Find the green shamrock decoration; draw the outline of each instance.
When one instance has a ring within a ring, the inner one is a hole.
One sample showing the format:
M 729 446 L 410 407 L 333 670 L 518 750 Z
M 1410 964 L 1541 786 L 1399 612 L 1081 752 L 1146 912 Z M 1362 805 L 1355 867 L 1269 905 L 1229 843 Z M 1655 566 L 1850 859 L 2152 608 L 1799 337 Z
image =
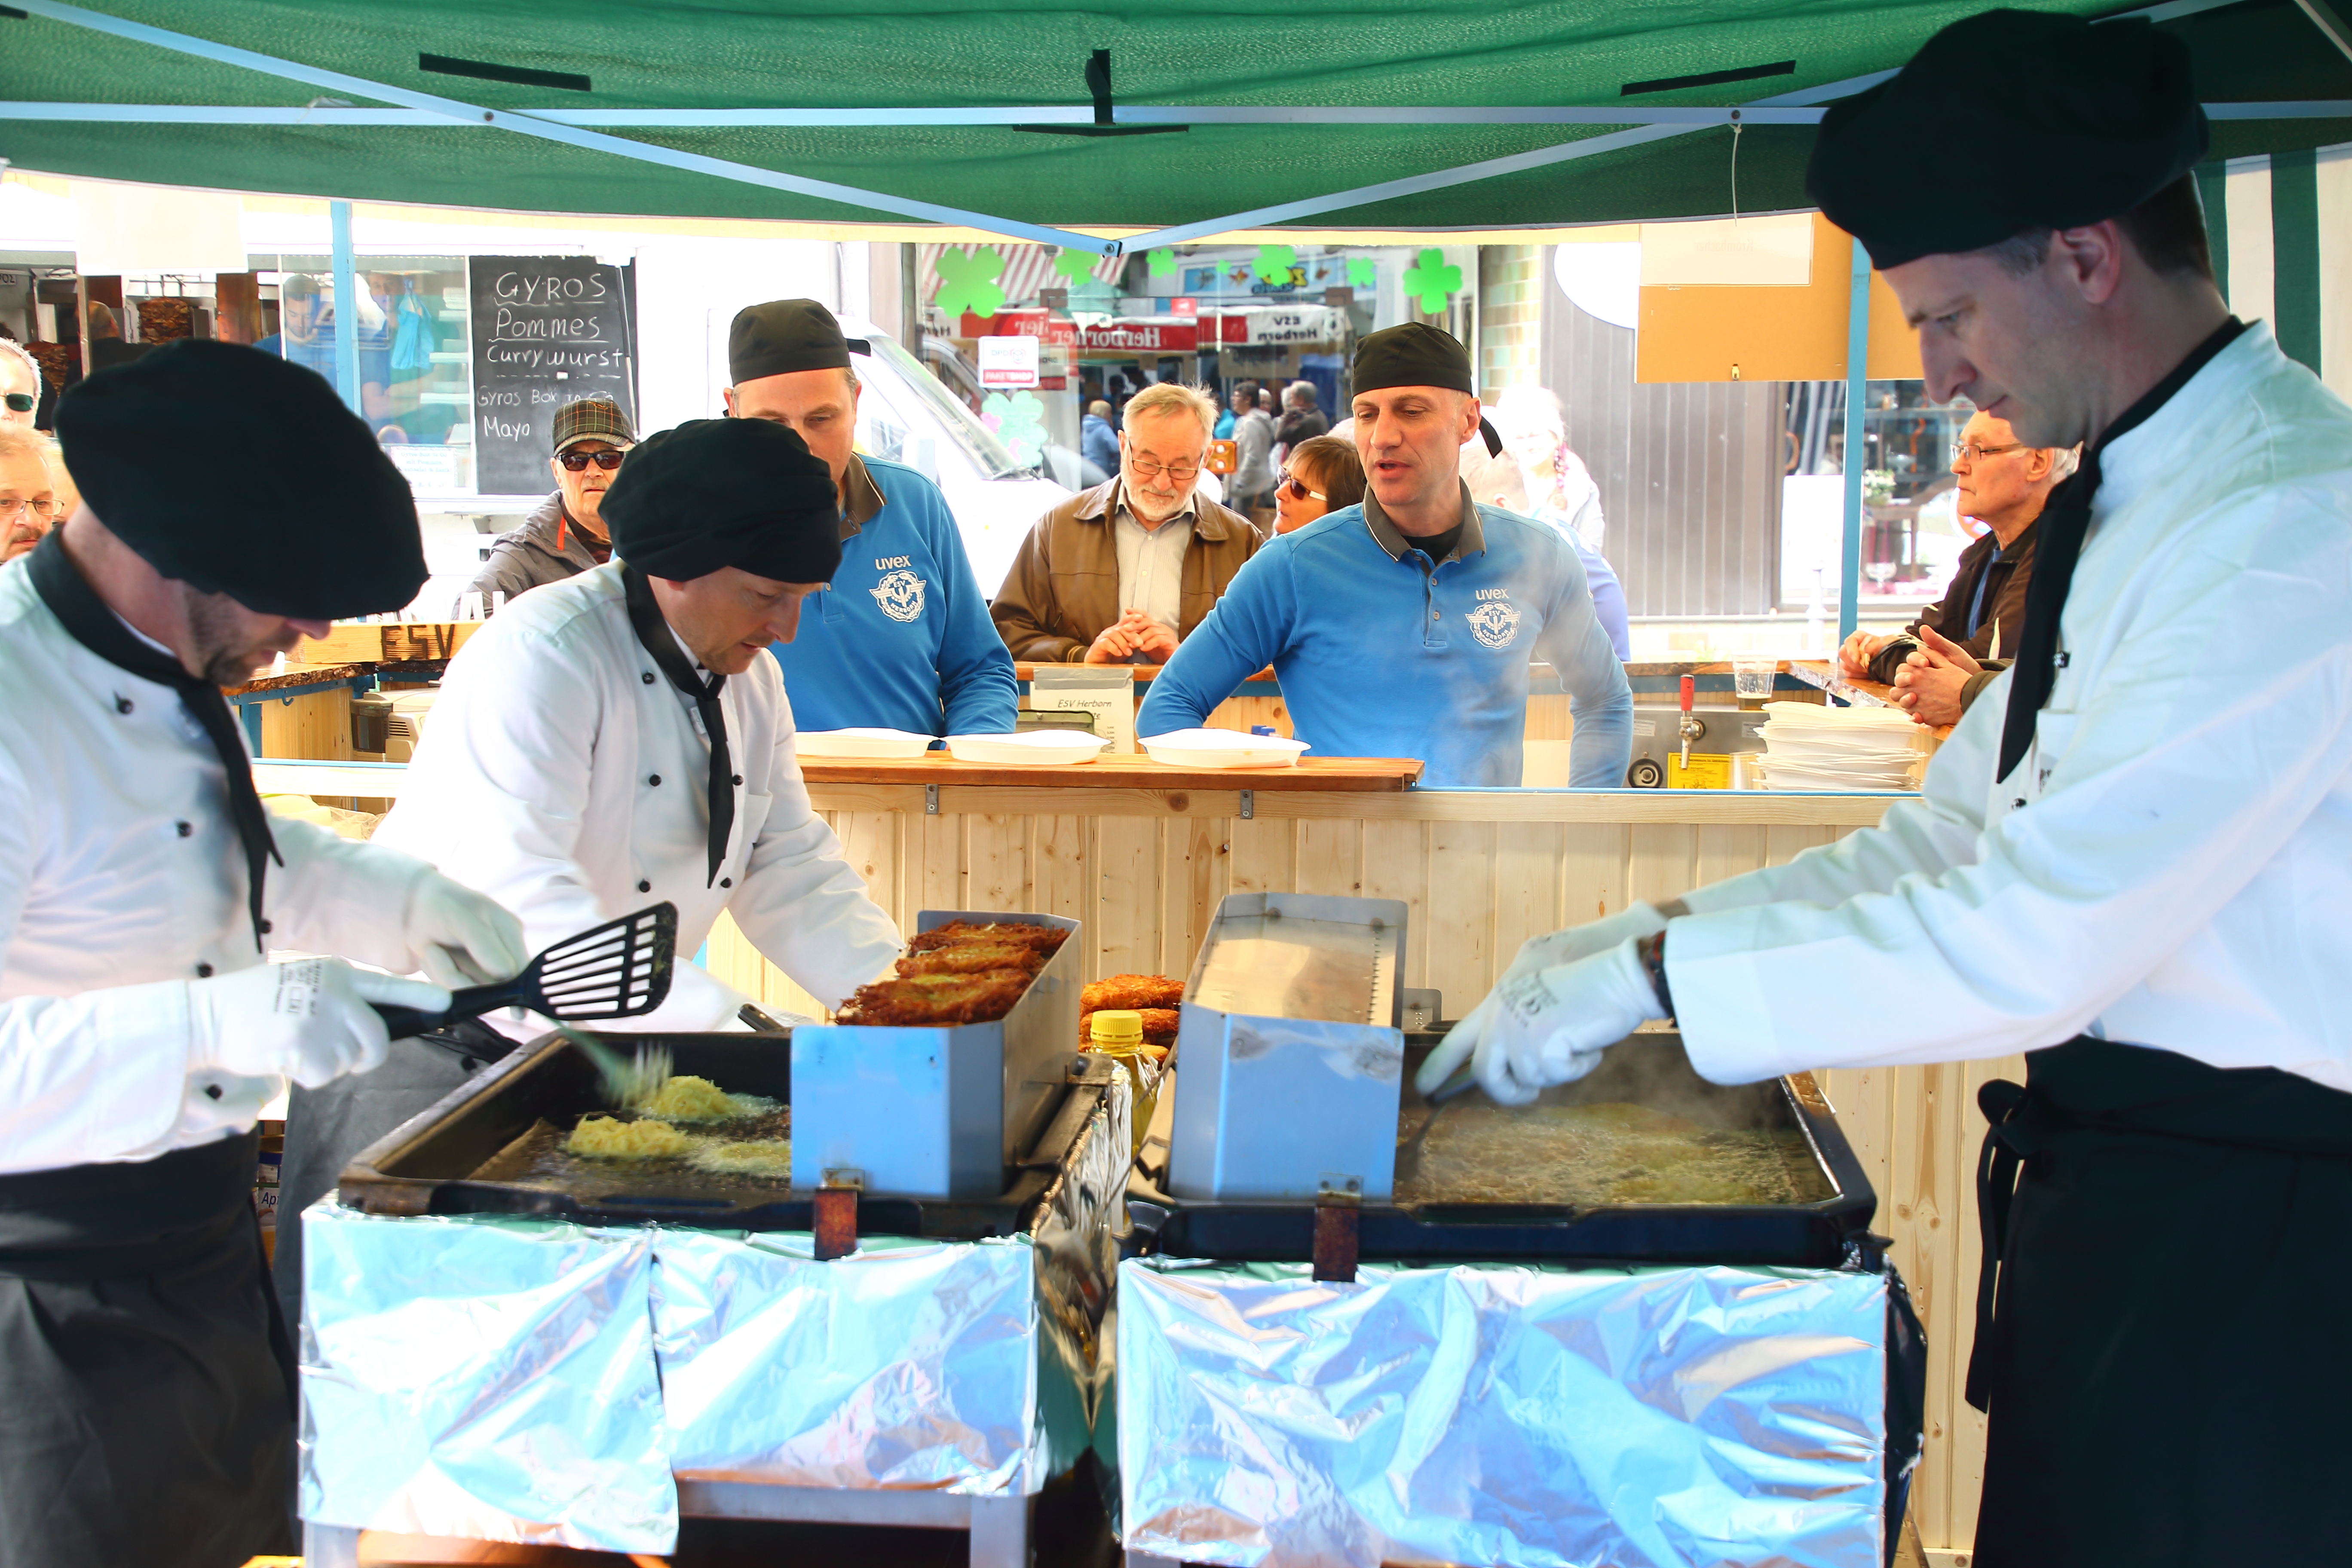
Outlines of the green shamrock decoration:
M 1291 274 L 1296 259 L 1295 247 L 1286 245 L 1260 246 L 1255 268 L 1257 276 L 1266 283 L 1277 288 L 1289 286 L 1292 281 Z
M 1358 289 L 1372 289 L 1376 284 L 1376 264 L 1369 258 L 1350 258 L 1347 263 L 1347 271 L 1349 286 Z
M 1055 270 L 1070 287 L 1076 287 L 1087 281 L 1097 258 L 1083 251 L 1065 247 L 1058 252 Z
M 1150 251 L 1147 256 L 1149 274 L 1151 278 L 1173 276 L 1178 270 L 1178 259 L 1173 247 L 1160 247 Z
M 1420 307 L 1424 313 L 1438 314 L 1444 310 L 1448 296 L 1460 290 L 1462 283 L 1462 269 L 1457 266 L 1444 264 L 1442 249 L 1429 248 L 1421 251 L 1417 265 L 1406 271 L 1403 281 L 1406 293 L 1418 297 Z
M 936 264 L 940 282 L 934 302 L 951 319 L 966 313 L 992 319 L 1004 304 L 1004 294 L 995 281 L 1002 272 L 1004 258 L 993 247 L 983 247 L 977 250 L 942 250 Z
M 998 434 L 1018 464 L 1033 468 L 1040 462 L 1046 435 L 1043 421 L 1044 406 L 1042 400 L 1028 391 L 1016 391 L 1009 395 L 994 391 L 984 397 L 982 411 L 982 421 Z

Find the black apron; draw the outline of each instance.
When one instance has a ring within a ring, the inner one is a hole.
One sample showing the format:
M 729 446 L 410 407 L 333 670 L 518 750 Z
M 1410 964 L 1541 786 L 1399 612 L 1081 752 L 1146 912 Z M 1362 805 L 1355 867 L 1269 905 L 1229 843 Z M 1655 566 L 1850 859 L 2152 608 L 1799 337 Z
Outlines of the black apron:
M 415 1037 L 391 1041 L 385 1061 L 371 1073 L 345 1076 L 316 1089 L 294 1087 L 289 1100 L 282 1161 L 273 1283 L 284 1321 L 299 1335 L 302 1270 L 301 1211 L 334 1189 L 343 1168 L 364 1149 L 440 1100 L 484 1066 L 505 1056 L 514 1043 L 484 1026 L 468 1021 L 437 1033 L 436 1038 L 464 1047 L 467 1054 Z
M 2028 1085 L 1989 1083 L 1979 1099 L 1991 1122 L 1979 1180 L 1988 1260 L 1968 1398 L 1990 1417 L 1974 1568 L 2209 1568 L 2221 1564 L 2298 1565 L 2348 1560 L 2336 1489 L 2352 1471 L 2352 1352 L 2342 1320 L 2352 1293 L 2352 1097 L 2275 1068 L 2221 1070 L 2179 1054 L 2084 1038 L 2028 1055 Z
M 295 1476 L 292 1358 L 269 1294 L 252 1198 L 258 1140 L 252 1132 L 150 1160 L 0 1176 L 0 1568 L 236 1568 L 253 1556 L 293 1551 L 287 1505 Z

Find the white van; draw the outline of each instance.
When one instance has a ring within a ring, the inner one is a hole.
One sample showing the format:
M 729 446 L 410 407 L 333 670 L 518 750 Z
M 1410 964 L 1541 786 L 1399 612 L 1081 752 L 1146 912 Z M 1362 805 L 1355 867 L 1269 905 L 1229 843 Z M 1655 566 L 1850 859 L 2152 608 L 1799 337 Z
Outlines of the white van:
M 992 599 L 1021 545 L 1041 516 L 1076 492 L 1033 468 L 1024 467 L 975 413 L 901 346 L 867 321 L 845 316 L 841 322 L 846 335 L 868 339 L 873 353 L 855 364 L 862 385 L 856 436 L 861 453 L 914 468 L 938 482 L 959 524 L 979 585 Z

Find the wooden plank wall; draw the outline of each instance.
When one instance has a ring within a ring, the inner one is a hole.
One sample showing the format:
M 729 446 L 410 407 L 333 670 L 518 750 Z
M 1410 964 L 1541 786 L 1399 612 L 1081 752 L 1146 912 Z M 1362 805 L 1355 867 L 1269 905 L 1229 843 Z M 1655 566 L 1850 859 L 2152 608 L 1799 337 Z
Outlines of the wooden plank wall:
M 904 927 L 923 909 L 1044 911 L 1082 920 L 1086 978 L 1129 971 L 1186 975 L 1216 904 L 1229 891 L 1286 890 L 1399 899 L 1409 906 L 1406 984 L 1439 988 L 1453 1016 L 1483 996 L 1525 938 L 1618 910 L 1636 897 L 1658 901 L 1832 840 L 1855 826 L 1850 805 L 1843 820 L 1719 821 L 1597 820 L 1591 795 L 1259 795 L 1254 820 L 1238 817 L 1236 795 L 1102 791 L 942 790 L 942 816 L 923 816 L 920 791 L 830 787 L 815 800 L 878 901 Z M 1821 1079 L 1880 1197 L 1876 1229 L 1895 1238 L 1892 1254 L 1928 1328 L 1927 1447 L 1915 1483 L 1913 1511 L 1923 1544 L 1944 1568 L 1965 1568 L 1982 1473 L 1983 1419 L 1962 1403 L 1979 1248 L 1972 1177 L 1982 1126 L 1973 1102 L 1979 1083 L 2023 1072 L 2016 1059 L 1937 1067 L 1828 1071 Z M 769 1006 L 812 1014 L 817 1005 L 722 921 L 707 951 L 713 973 Z M 1624 817 L 1657 817 L 1672 801 L 1622 806 Z M 1798 797 L 1778 797 L 1772 815 L 1801 815 Z

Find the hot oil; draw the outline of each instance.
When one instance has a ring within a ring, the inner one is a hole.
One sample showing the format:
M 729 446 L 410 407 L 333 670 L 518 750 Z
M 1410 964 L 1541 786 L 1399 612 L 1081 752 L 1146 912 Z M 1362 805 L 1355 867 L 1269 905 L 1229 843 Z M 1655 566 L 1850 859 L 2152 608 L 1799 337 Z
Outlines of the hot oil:
M 1401 1205 L 1466 1204 L 1586 1208 L 1630 1204 L 1801 1205 L 1824 1201 L 1835 1194 L 1801 1131 L 1786 1128 L 1708 1128 L 1688 1119 L 1623 1102 L 1502 1107 L 1482 1099 L 1450 1109 L 1430 1130 L 1417 1158 L 1398 1173 L 1394 1201 Z M 1401 1119 L 1400 1134 L 1409 1139 L 1429 1112 L 1416 1105 Z
M 1584 1208 L 1651 1204 L 1788 1206 L 1826 1202 L 1839 1194 L 1803 1130 L 1792 1121 L 1777 1084 L 1723 1087 L 1699 1079 L 1672 1033 L 1633 1036 L 1608 1050 L 1601 1066 L 1585 1079 L 1545 1092 L 1532 1106 L 1505 1108 L 1476 1090 L 1446 1104 L 1412 1154 L 1404 1152 L 1432 1113 L 1409 1092 L 1399 1122 L 1400 1154 L 1393 1197 L 1398 1205 L 1463 1205 Z
M 674 1123 L 701 1150 L 722 1144 L 762 1142 L 778 1146 L 777 1174 L 709 1170 L 694 1164 L 693 1156 L 626 1160 L 587 1157 L 571 1153 L 564 1145 L 581 1118 L 604 1111 L 580 1112 L 560 1125 L 543 1119 L 471 1173 L 468 1178 L 585 1197 L 622 1194 L 684 1197 L 774 1197 L 789 1191 L 790 1106 L 777 1106 L 752 1115 L 716 1121 Z M 636 1112 L 615 1111 L 618 1120 L 637 1121 Z

